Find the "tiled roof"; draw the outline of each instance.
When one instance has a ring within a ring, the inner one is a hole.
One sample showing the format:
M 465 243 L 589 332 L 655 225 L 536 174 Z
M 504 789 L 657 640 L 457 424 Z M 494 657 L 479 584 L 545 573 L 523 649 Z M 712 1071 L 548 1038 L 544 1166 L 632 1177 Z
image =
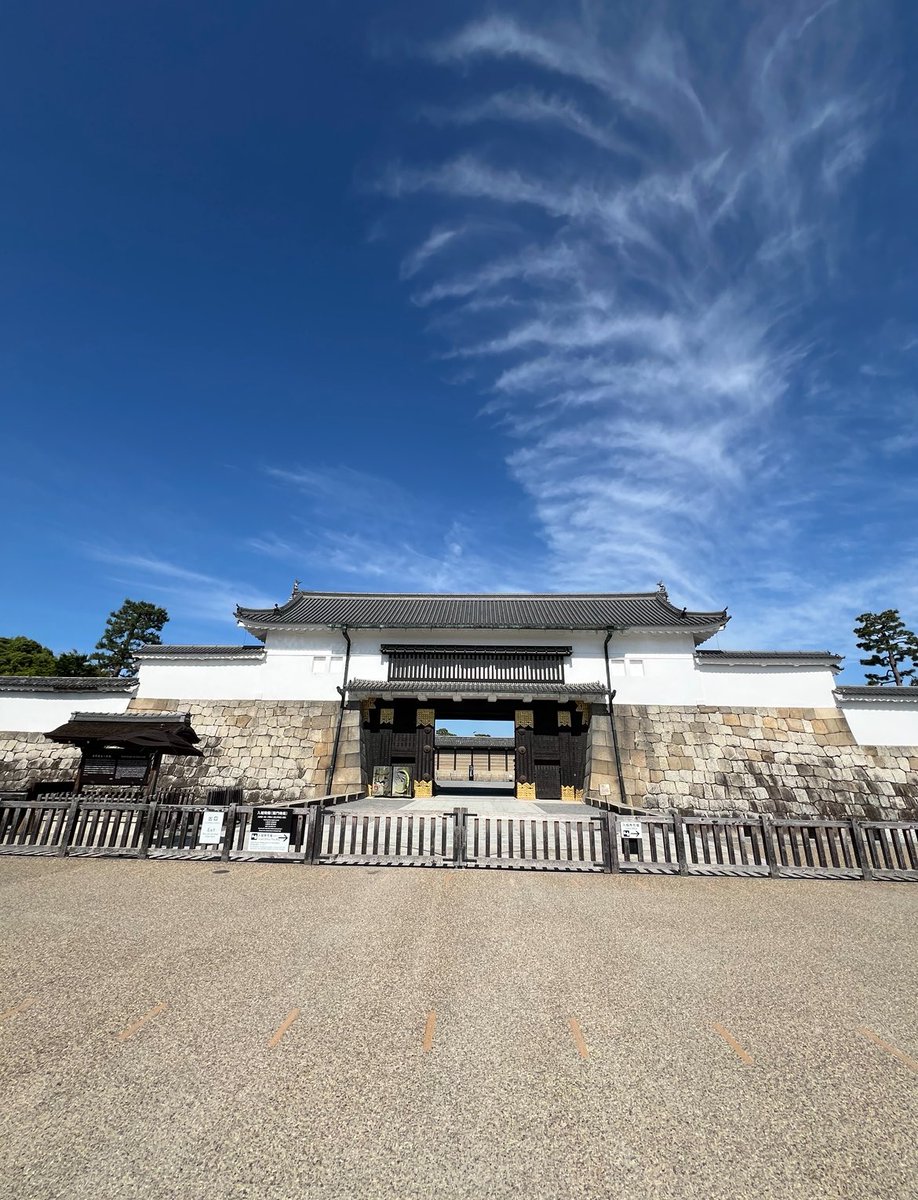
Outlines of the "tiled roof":
M 516 696 L 520 695 L 604 699 L 608 695 L 605 686 L 599 682 L 568 684 L 556 682 L 456 681 L 423 680 L 417 681 L 388 681 L 355 679 L 349 682 L 348 691 L 356 695 L 386 696 L 391 695 L 449 696 L 479 695 Z
M 722 627 L 728 618 L 726 612 L 689 612 L 671 604 L 663 592 L 594 594 L 421 594 L 310 592 L 296 591 L 287 602 L 272 609 L 236 608 L 237 621 L 259 637 L 272 627 L 336 627 L 384 629 L 520 629 L 601 630 L 630 627 L 683 629 L 707 635 Z
M 473 750 L 478 749 L 500 751 L 514 750 L 515 746 L 515 739 L 480 735 L 459 736 L 437 733 L 435 737 L 435 748 L 439 750 Z
M 864 685 L 853 686 L 843 685 L 835 688 L 835 695 L 842 701 L 899 702 L 910 702 L 918 705 L 918 686 Z
M 701 664 L 757 662 L 783 662 L 803 664 L 810 662 L 824 662 L 840 664 L 844 657 L 828 651 L 769 651 L 747 650 L 708 650 L 696 650 L 696 657 Z
M 179 657 L 208 657 L 259 658 L 264 656 L 265 650 L 263 644 L 233 645 L 204 645 L 178 644 L 172 645 L 153 644 L 143 646 L 134 656 L 144 658 L 160 657 L 164 658 Z
M 137 679 L 133 677 L 94 677 L 0 676 L 0 692 L 89 692 L 116 693 L 133 691 L 137 685 Z
M 141 749 L 158 750 L 171 755 L 201 756 L 201 751 L 194 747 L 200 739 L 192 727 L 188 713 L 171 713 L 115 714 L 75 712 L 68 721 L 45 735 L 51 741 L 78 744 L 88 742 L 112 742 Z

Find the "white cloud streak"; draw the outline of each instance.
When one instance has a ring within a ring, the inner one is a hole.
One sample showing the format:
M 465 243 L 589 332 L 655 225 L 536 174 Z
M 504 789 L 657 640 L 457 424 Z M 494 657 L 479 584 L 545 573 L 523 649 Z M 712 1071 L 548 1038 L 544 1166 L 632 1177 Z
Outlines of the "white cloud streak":
M 436 205 L 444 228 L 499 220 L 512 236 L 465 240 L 461 257 L 417 250 L 414 301 L 440 313 L 435 326 L 448 334 L 447 356 L 474 363 L 506 428 L 519 444 L 507 457 L 510 472 L 530 497 L 549 552 L 543 573 L 557 586 L 644 587 L 664 575 L 688 602 L 718 602 L 746 592 L 734 579 L 755 545 L 796 568 L 796 535 L 806 510 L 801 481 L 825 500 L 825 484 L 808 473 L 788 435 L 796 396 L 824 352 L 806 314 L 828 284 L 844 230 L 844 193 L 876 141 L 882 91 L 863 69 L 856 6 L 843 2 L 778 5 L 749 27 L 733 5 L 723 8 L 735 40 L 708 21 L 703 64 L 695 31 L 652 16 L 642 28 L 623 32 L 612 22 L 559 20 L 540 26 L 508 14 L 488 15 L 424 48 L 427 58 L 465 73 L 457 102 L 423 114 L 457 131 L 458 144 L 439 161 L 390 166 L 379 186 L 402 205 Z M 887 451 L 905 449 L 909 438 L 891 434 Z M 487 123 L 488 141 L 462 142 Z M 784 503 L 790 487 L 802 488 L 796 502 Z M 679 20 L 691 21 L 693 9 L 678 6 Z M 499 84 L 504 67 L 513 87 Z

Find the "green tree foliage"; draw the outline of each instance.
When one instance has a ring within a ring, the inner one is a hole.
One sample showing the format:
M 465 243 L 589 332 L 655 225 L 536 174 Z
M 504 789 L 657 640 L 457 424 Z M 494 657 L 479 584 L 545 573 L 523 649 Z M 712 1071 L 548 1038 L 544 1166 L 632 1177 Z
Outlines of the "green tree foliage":
M 53 674 L 59 677 L 89 677 L 101 675 L 102 673 L 99 667 L 93 663 L 88 655 L 74 649 L 57 656 Z
M 865 672 L 868 685 L 892 684 L 899 686 L 909 683 L 918 685 L 918 637 L 905 626 L 896 608 L 876 613 L 864 613 L 859 616 L 854 630 L 858 648 L 869 652 L 868 656 L 859 660 L 863 666 L 885 668 L 882 672 Z
M 93 659 L 99 666 L 103 674 L 111 676 L 136 675 L 135 652 L 144 644 L 161 644 L 160 633 L 169 618 L 165 609 L 148 602 L 126 599 L 120 608 L 109 615 L 103 635 L 97 644 Z
M 50 676 L 55 674 L 55 656 L 49 648 L 34 640 L 24 636 L 0 637 L 0 676 Z

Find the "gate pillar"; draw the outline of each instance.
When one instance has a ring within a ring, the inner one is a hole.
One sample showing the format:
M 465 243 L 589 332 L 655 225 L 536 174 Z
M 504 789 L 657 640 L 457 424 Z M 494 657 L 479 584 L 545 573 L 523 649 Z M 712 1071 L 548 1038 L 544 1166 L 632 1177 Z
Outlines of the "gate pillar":
M 418 707 L 416 719 L 417 734 L 416 747 L 416 773 L 414 795 L 419 798 L 432 797 L 433 791 L 435 747 L 434 742 L 435 710 L 431 708 Z
M 559 708 L 558 713 L 558 737 L 560 772 L 560 788 L 562 801 L 574 801 L 576 788 L 574 754 L 572 734 L 572 720 L 570 711 Z
M 516 783 L 516 797 L 525 800 L 536 800 L 533 749 L 534 715 L 532 709 L 515 710 L 514 720 L 515 732 Z

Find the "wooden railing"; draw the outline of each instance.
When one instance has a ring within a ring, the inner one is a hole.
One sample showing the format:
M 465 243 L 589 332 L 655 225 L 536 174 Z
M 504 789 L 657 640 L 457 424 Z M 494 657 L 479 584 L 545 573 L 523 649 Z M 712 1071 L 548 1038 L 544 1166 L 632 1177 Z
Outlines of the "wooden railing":
M 117 797 L 8 796 L 0 800 L 0 854 L 54 855 L 280 861 L 334 865 L 384 864 L 634 873 L 918 881 L 918 822 L 773 818 L 759 813 L 728 817 L 650 814 L 628 815 L 601 808 L 594 817 L 478 815 L 459 808 L 437 812 L 373 812 L 348 807 L 361 793 L 348 793 L 282 806 L 290 819 L 289 846 L 276 852 L 252 847 L 250 836 L 255 806 L 128 802 Z
M 402 652 L 390 651 L 388 679 L 392 681 L 445 681 L 456 682 L 479 681 L 512 682 L 564 682 L 564 656 L 562 652 L 550 653 L 506 650 L 491 652 L 479 649 L 445 648 L 441 650 L 426 649 L 422 651 Z
M 249 836 L 254 805 L 230 805 L 128 802 L 119 797 L 77 796 L 64 800 L 39 795 L 33 802 L 13 795 L 0 800 L 0 854 L 61 855 L 99 857 L 218 859 L 278 859 L 282 861 L 302 861 L 311 854 L 312 840 L 327 809 L 361 798 L 362 792 L 316 798 L 297 805 L 277 805 L 290 813 L 292 830 L 288 850 L 277 852 L 250 849 Z M 202 842 L 207 813 L 220 816 L 217 840 Z

